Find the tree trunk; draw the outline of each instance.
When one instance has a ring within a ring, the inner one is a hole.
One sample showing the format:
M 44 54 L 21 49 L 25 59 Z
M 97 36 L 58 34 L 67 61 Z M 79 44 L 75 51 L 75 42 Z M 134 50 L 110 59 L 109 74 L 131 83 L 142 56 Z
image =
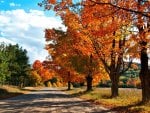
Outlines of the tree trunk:
M 146 72 L 148 73 L 143 74 L 145 73 L 140 73 L 141 84 L 142 88 L 142 102 L 143 104 L 147 104 L 150 103 L 150 73 Z
M 68 81 L 68 90 L 71 90 L 71 83 L 72 82 Z
M 111 97 L 114 98 L 118 96 L 119 96 L 119 92 L 118 88 L 119 90 L 118 84 L 119 80 L 119 76 L 115 74 L 113 74 L 112 76 L 111 74 L 111 78 L 110 76 L 112 84 L 111 87 Z
M 150 103 L 150 73 L 148 67 L 148 60 L 147 51 L 147 47 L 146 49 L 147 42 L 144 42 L 144 40 L 141 44 L 142 48 L 141 53 L 141 67 L 140 76 L 142 91 L 142 103 L 143 103 L 145 104 Z
M 91 75 L 90 74 L 86 77 L 87 85 L 87 91 L 91 91 L 92 89 L 92 81 L 93 79 Z
M 71 90 L 71 83 L 70 78 L 71 80 L 70 75 L 70 71 L 68 71 L 68 90 Z
M 113 39 L 112 44 L 111 58 L 111 62 L 110 71 L 109 75 L 112 83 L 111 88 L 111 97 L 113 98 L 118 96 L 118 80 L 116 74 L 117 74 L 116 71 L 116 60 L 115 62 L 116 56 L 114 50 L 116 43 L 115 39 Z
M 93 70 L 92 69 L 93 58 L 92 53 L 89 58 L 89 63 L 90 61 L 89 67 L 90 65 L 89 70 L 89 72 L 86 78 L 87 84 L 87 90 L 85 91 L 91 91 L 92 89 L 92 79 L 93 81 L 92 74 Z

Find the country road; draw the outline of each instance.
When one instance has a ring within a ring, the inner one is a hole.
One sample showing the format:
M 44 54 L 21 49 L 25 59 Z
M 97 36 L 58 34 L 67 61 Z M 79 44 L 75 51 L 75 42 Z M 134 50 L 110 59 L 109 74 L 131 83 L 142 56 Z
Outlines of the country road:
M 95 105 L 87 101 L 74 97 L 63 92 L 57 89 L 53 88 L 43 88 L 38 91 L 31 92 L 27 94 L 22 95 L 15 97 L 3 100 L 0 100 L 0 113 L 115 113 L 113 112 L 112 112 L 107 109 L 97 105 Z

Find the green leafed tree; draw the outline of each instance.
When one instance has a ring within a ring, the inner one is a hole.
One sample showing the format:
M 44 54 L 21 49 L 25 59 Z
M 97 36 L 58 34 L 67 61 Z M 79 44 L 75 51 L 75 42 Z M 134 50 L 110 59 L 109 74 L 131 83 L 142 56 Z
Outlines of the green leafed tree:
M 0 46 L 0 84 L 4 84 L 4 83 L 6 80 L 6 78 L 10 77 L 10 73 L 8 69 L 8 61 L 9 61 L 8 57 L 5 57 L 9 54 L 6 52 L 6 46 L 3 42 Z
M 8 84 L 8 83 L 14 85 L 21 86 L 21 87 L 25 84 L 24 82 L 26 81 L 28 74 L 29 69 L 30 71 L 30 66 L 28 60 L 27 51 L 21 47 L 20 48 L 18 44 L 14 45 L 10 45 L 12 44 L 7 45 L 3 43 L 0 46 L 1 49 L 0 50 L 0 79 L 3 84 L 4 82 Z

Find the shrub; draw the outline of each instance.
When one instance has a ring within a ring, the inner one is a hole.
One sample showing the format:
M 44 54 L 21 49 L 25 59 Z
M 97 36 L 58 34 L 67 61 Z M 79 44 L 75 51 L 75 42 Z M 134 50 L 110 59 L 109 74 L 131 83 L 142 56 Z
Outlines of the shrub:
M 80 87 L 80 83 L 78 83 L 74 82 L 73 84 L 72 82 L 73 87 L 77 88 Z
M 56 83 L 57 82 L 57 78 L 55 77 L 53 77 L 53 78 L 49 80 L 52 84 Z

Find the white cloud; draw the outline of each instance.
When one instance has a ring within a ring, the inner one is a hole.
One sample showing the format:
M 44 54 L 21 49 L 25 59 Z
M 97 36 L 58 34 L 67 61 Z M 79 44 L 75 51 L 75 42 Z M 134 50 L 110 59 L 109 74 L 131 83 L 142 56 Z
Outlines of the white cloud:
M 8 4 L 12 7 L 20 7 L 22 5 L 20 4 L 16 4 L 13 2 L 12 2 Z
M 53 28 L 53 27 L 57 28 L 61 27 L 64 29 L 66 28 L 62 25 L 60 20 L 55 18 L 56 17 L 47 17 L 44 13 L 43 11 L 33 10 L 28 11 L 30 12 L 26 12 L 22 9 L 16 9 L 18 10 L 5 11 L 1 11 L 0 16 L 0 42 L 12 43 L 13 44 L 17 43 L 24 48 L 27 49 L 31 64 L 34 60 L 38 59 L 43 61 L 48 54 L 46 53 L 48 52 L 43 49 L 45 44 L 44 33 L 44 29 L 47 28 Z

